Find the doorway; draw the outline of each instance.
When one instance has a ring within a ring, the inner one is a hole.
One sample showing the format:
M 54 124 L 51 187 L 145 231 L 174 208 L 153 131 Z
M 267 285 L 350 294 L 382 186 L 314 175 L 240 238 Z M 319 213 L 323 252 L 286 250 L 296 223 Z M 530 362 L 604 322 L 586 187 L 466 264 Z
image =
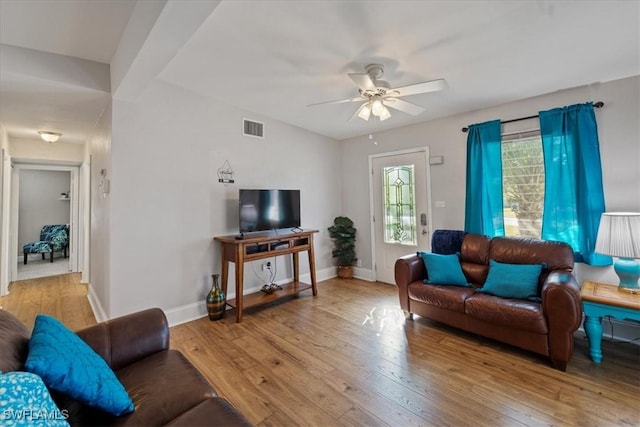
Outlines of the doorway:
M 375 280 L 395 285 L 394 266 L 397 258 L 420 250 L 428 251 L 430 246 L 431 225 L 429 153 L 428 146 L 419 149 L 373 155 L 369 159 L 372 171 L 370 188 L 372 204 L 372 227 Z
M 65 166 L 16 163 L 12 172 L 11 211 L 11 247 L 9 253 L 11 265 L 11 282 L 15 281 L 78 271 L 78 188 L 79 167 L 75 166 Z M 22 244 L 38 240 L 41 227 L 46 224 L 69 224 L 69 239 L 68 258 L 64 258 L 63 252 L 55 252 L 53 265 L 49 262 L 48 255 L 44 263 L 39 255 L 29 255 L 25 266 L 22 254 Z

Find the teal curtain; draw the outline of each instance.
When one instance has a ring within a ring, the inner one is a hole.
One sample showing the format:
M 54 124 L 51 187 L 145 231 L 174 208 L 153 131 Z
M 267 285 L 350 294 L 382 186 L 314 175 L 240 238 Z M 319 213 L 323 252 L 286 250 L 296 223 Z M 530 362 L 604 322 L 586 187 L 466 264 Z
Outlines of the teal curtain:
M 592 265 L 611 265 L 611 257 L 596 254 L 594 251 L 600 217 L 605 209 L 600 156 L 596 121 L 592 103 L 586 103 L 539 112 L 545 169 L 545 191 L 542 233 L 542 239 L 563 241 L 569 243 L 573 248 L 576 262 L 582 262 Z
M 465 232 L 482 234 L 490 236 L 504 236 L 504 228 L 502 184 L 501 124 L 499 119 L 479 124 L 469 125 L 467 146 L 466 195 L 465 220 Z

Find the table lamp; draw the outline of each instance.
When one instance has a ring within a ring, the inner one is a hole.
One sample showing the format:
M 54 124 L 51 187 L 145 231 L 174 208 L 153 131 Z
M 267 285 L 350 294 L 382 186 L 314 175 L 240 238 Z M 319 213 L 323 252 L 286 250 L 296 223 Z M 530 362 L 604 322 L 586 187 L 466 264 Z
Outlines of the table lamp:
M 601 216 L 595 248 L 595 252 L 619 258 L 614 264 L 614 270 L 620 279 L 619 290 L 632 293 L 640 293 L 640 287 L 638 283 L 640 276 L 640 263 L 636 260 L 640 258 L 640 213 L 628 212 L 605 212 Z

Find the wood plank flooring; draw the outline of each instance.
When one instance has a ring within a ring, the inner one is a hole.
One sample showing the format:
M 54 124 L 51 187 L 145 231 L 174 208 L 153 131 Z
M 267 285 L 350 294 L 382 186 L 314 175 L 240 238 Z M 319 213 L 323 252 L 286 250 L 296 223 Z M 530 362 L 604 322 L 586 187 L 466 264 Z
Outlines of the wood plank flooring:
M 12 313 L 26 325 L 29 329 L 33 328 L 35 318 L 38 313 L 46 314 L 57 318 L 73 331 L 97 323 L 87 298 L 87 285 L 80 283 L 81 273 L 72 273 L 11 282 L 9 286 L 9 294 L 0 298 L 0 307 Z
M 333 279 L 319 283 L 319 295 L 315 299 L 309 291 L 290 299 L 246 311 L 242 324 L 236 324 L 233 310 L 228 312 L 223 320 L 212 322 L 205 318 L 171 328 L 171 346 L 182 350 L 219 392 L 257 426 L 526 426 L 552 425 L 599 426 L 640 426 L 640 348 L 634 344 L 603 342 L 604 361 L 601 365 L 593 364 L 588 357 L 588 345 L 583 333 L 576 333 L 574 356 L 565 373 L 552 369 L 546 358 L 423 319 L 406 320 L 399 309 L 395 287 L 356 280 Z M 28 289 L 14 293 L 16 284 L 28 288 L 32 285 L 15 282 L 10 295 L 0 300 L 6 309 L 28 319 L 34 309 L 49 309 L 71 327 L 80 327 L 88 305 L 63 290 Z M 49 282 L 51 287 L 61 286 L 60 278 Z M 86 289 L 78 284 L 77 293 L 86 296 Z M 6 300 L 21 294 L 26 295 L 17 302 Z M 59 302 L 43 301 L 58 295 Z

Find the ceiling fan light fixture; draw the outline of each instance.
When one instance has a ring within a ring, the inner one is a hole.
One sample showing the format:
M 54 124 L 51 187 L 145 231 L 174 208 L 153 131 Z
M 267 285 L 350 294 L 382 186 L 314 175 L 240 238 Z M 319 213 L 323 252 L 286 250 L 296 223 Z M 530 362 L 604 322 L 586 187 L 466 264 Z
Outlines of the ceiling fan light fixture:
M 43 140 L 50 143 L 56 142 L 60 137 L 62 133 L 47 131 L 38 131 L 38 133 Z
M 365 102 L 360 108 L 357 114 L 359 118 L 364 119 L 362 120 L 368 121 L 371 114 L 371 111 L 370 102 Z
M 383 112 L 386 109 L 380 99 L 375 99 L 372 103 L 371 110 L 374 116 L 375 116 L 379 117 Z
M 383 121 L 391 117 L 390 111 L 384 106 L 383 105 L 383 109 L 380 115 L 379 116 L 380 121 Z

